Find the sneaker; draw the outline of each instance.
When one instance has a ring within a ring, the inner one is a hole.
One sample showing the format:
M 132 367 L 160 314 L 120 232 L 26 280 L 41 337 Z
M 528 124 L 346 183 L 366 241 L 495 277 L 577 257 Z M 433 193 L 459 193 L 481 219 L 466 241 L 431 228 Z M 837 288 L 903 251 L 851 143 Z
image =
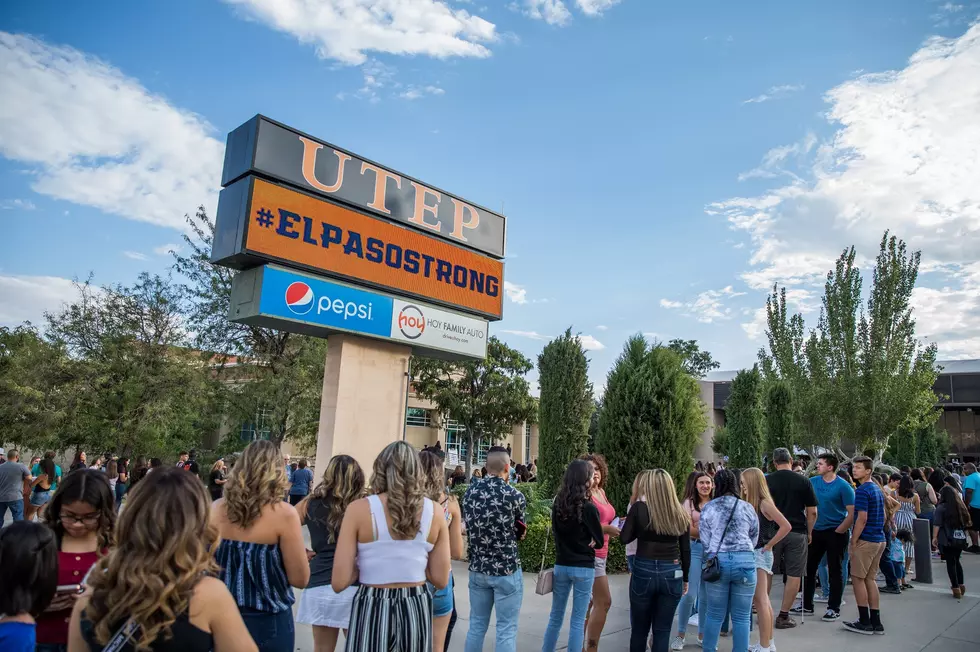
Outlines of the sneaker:
M 698 648 L 699 647 L 703 648 L 703 639 L 699 638 L 697 638 L 696 637 L 695 642 Z
M 807 616 L 815 614 L 814 609 L 810 609 L 803 607 L 801 604 L 799 607 L 795 606 L 791 609 L 789 613 L 795 615 L 803 615 Z
M 884 586 L 886 587 L 879 587 L 879 592 L 883 594 L 901 595 L 902 592 L 900 588 L 894 587 Z
M 752 644 L 748 647 L 748 652 L 772 652 L 771 646 L 766 648 L 762 648 L 760 644 L 756 643 Z
M 980 545 L 972 545 L 966 550 L 969 552 L 976 554 L 980 554 Z
M 833 622 L 837 621 L 840 617 L 840 612 L 836 610 L 831 609 L 827 609 L 825 613 L 822 618 L 823 621 L 828 622 Z
M 869 624 L 864 624 L 859 621 L 855 621 L 851 622 L 842 622 L 843 626 L 846 630 L 865 635 L 874 635 L 875 627 Z
M 879 624 L 877 625 L 873 625 L 874 633 L 876 635 L 884 635 L 885 633 L 885 629 L 884 631 L 883 625 Z
M 676 651 L 683 650 L 685 642 L 685 637 L 677 636 L 672 639 L 670 649 Z
M 696 613 L 689 618 L 688 625 L 691 626 L 698 626 L 700 625 L 699 620 L 699 615 Z
M 828 603 L 829 601 L 829 596 L 820 595 L 816 595 L 814 598 L 814 602 L 821 603 Z
M 915 588 L 913 584 L 909 583 L 907 583 L 902 586 L 902 590 L 912 589 Z
M 784 617 L 778 614 L 773 625 L 775 629 L 788 629 L 795 628 L 797 625 L 796 621 L 792 618 L 788 616 Z

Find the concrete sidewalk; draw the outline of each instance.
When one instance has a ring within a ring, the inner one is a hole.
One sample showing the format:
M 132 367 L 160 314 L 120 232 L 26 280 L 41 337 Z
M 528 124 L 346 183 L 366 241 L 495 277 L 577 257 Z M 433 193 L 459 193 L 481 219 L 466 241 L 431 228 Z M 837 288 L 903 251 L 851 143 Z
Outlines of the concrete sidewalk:
M 947 577 L 942 562 L 933 563 L 934 585 L 920 584 L 900 596 L 882 595 L 882 619 L 886 629 L 886 636 L 861 636 L 844 630 L 839 623 L 824 623 L 817 617 L 794 629 L 777 632 L 776 641 L 780 652 L 825 652 L 836 649 L 852 649 L 859 643 L 863 652 L 980 652 L 980 555 L 964 553 L 963 563 L 969 595 L 957 602 L 946 587 Z M 519 629 L 518 652 L 540 652 L 551 608 L 551 596 L 537 596 L 534 591 L 535 575 L 524 574 L 525 589 Z M 630 631 L 628 612 L 628 575 L 610 576 L 613 601 L 599 648 L 618 652 L 628 650 Z M 451 652 L 462 652 L 468 627 L 469 604 L 467 587 L 468 575 L 465 563 L 454 562 L 458 619 L 450 647 Z M 297 625 L 297 651 L 312 652 L 312 634 L 309 626 Z M 848 585 L 842 612 L 843 619 L 855 619 L 857 614 L 853 594 Z M 494 626 L 491 618 L 491 625 L 482 649 L 488 652 L 494 650 Z M 569 605 L 558 649 L 566 649 Z M 687 650 L 701 650 L 695 644 L 696 630 L 689 629 Z M 731 638 L 721 638 L 718 650 L 732 651 Z M 781 598 L 782 585 L 778 580 L 773 589 L 774 604 Z M 751 640 L 758 641 L 756 630 Z

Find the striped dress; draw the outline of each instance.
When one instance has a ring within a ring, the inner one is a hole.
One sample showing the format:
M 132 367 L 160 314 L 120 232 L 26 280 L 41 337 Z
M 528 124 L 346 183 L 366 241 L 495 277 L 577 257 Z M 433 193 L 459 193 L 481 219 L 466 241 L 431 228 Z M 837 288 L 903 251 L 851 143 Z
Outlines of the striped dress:
M 296 600 L 287 578 L 279 544 L 264 544 L 222 539 L 216 554 L 216 560 L 221 568 L 221 578 L 235 599 L 239 607 L 274 614 L 290 609 Z
M 894 518 L 896 527 L 896 531 L 903 529 L 908 529 L 911 533 L 913 530 L 913 523 L 916 516 L 913 499 L 907 501 L 896 496 L 900 503 L 900 508 L 895 514 Z M 911 541 L 903 544 L 904 551 L 906 560 L 914 559 L 914 545 Z

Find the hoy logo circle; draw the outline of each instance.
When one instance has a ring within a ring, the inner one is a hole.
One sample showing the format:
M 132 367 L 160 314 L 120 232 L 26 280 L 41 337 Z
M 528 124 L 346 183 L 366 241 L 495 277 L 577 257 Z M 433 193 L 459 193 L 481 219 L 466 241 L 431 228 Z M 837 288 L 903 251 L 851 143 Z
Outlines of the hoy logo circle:
M 402 334 L 409 339 L 418 339 L 423 333 L 426 326 L 425 317 L 419 308 L 413 305 L 407 305 L 400 311 L 397 323 Z

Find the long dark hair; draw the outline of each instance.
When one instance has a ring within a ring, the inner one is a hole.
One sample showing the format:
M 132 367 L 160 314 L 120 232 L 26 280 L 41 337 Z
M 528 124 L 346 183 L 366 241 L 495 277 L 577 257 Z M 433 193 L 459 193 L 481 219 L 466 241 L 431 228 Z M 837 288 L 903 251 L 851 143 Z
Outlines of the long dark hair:
M 914 485 L 910 475 L 902 475 L 898 487 L 898 495 L 903 498 L 910 499 L 915 496 Z
M 690 502 L 694 510 L 700 512 L 700 495 L 697 489 L 697 484 L 700 478 L 705 477 L 710 477 L 706 472 L 700 471 L 693 471 L 688 477 L 685 486 L 682 502 L 686 500 Z M 709 500 L 715 496 L 713 492 Z
M 108 480 L 102 471 L 82 468 L 68 474 L 59 485 L 46 507 L 44 520 L 54 532 L 60 549 L 65 530 L 61 522 L 61 509 L 65 503 L 82 502 L 89 504 L 98 512 L 98 536 L 100 548 L 108 548 L 111 544 L 116 517 L 115 502 Z
M 715 488 L 714 495 L 715 499 L 727 496 L 740 497 L 740 489 L 738 481 L 734 473 L 727 469 L 719 469 L 715 474 L 714 478 Z
M 945 483 L 944 482 L 946 475 L 941 469 L 935 469 L 929 476 L 927 480 L 937 494 L 941 492 Z
M 949 526 L 955 529 L 967 528 L 972 526 L 972 521 L 970 513 L 957 489 L 950 485 L 945 485 L 940 493 L 940 500 L 941 504 L 945 505 L 946 513 L 945 519 Z
M 0 612 L 11 616 L 26 612 L 37 618 L 49 605 L 56 591 L 58 575 L 58 547 L 53 531 L 44 525 L 29 521 L 14 522 L 0 530 L 0 583 L 4 590 L 0 592 Z
M 571 462 L 566 469 L 563 477 L 562 484 L 556 496 L 554 504 L 555 513 L 559 520 L 567 521 L 572 520 L 581 522 L 584 505 L 589 499 L 588 491 L 593 475 L 593 467 L 590 461 L 579 459 Z
M 49 486 L 55 483 L 57 479 L 56 476 L 56 468 L 53 459 L 45 457 L 39 463 L 39 468 L 41 472 L 47 476 Z

